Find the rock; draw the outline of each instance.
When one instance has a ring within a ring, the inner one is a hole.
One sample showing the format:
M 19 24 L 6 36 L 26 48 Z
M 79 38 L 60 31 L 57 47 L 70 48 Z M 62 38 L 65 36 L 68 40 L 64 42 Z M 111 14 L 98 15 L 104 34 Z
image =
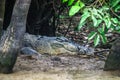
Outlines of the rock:
M 120 38 L 118 38 L 113 44 L 109 55 L 108 55 L 107 59 L 105 63 L 104 70 L 120 70 Z

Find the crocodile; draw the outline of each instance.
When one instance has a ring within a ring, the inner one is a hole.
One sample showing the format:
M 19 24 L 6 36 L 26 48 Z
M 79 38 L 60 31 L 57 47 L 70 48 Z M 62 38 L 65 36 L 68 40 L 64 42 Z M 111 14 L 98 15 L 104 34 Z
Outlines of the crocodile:
M 26 54 L 32 55 L 35 54 L 40 54 L 38 53 L 42 54 L 46 53 L 52 55 L 66 54 L 69 55 L 78 55 L 83 54 L 90 55 L 94 55 L 94 49 L 90 47 L 82 46 L 64 37 L 50 37 L 38 35 L 34 35 L 27 33 L 25 33 L 23 40 L 23 44 L 21 45 L 23 45 L 21 49 L 21 53 Z

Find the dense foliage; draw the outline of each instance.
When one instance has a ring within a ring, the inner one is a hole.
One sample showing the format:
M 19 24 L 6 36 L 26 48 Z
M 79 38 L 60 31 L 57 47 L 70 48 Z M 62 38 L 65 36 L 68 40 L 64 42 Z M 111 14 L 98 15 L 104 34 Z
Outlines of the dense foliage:
M 89 26 L 86 26 L 90 28 L 87 28 L 91 30 L 88 36 L 88 40 L 92 40 L 93 38 L 94 42 L 95 47 L 96 46 L 101 42 L 104 44 L 108 43 L 107 42 L 107 38 L 106 34 L 109 32 L 115 32 L 119 33 L 120 31 L 120 25 L 119 20 L 120 22 L 120 16 L 118 15 L 120 12 L 120 0 L 86 0 L 88 1 L 84 0 L 83 1 L 81 0 L 62 0 L 62 3 L 67 5 L 70 9 L 69 10 L 69 16 L 72 17 L 76 15 L 77 14 L 81 14 L 80 22 L 79 23 L 77 27 L 76 26 L 76 30 L 80 30 L 81 28 L 87 24 L 89 24 Z M 92 27 L 92 31 L 91 29 Z

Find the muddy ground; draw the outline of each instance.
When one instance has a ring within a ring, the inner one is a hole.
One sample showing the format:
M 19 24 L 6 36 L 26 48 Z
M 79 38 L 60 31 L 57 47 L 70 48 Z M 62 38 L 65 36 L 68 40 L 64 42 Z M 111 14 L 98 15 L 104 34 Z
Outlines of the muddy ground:
M 23 55 L 19 55 L 19 56 L 16 63 L 14 67 L 14 72 L 11 74 L 0 74 L 0 80 L 120 80 L 120 72 L 118 71 L 107 72 L 103 71 L 104 63 L 104 61 L 94 57 L 72 56 L 65 56 L 61 55 L 57 56 L 43 55 L 39 59 L 35 59 L 38 58 L 35 56 L 31 58 L 32 57 L 27 57 Z
M 105 61 L 97 59 L 98 58 L 87 57 L 87 56 L 85 57 L 81 56 L 83 57 L 79 56 L 70 56 L 66 55 L 68 56 L 58 55 L 59 56 L 51 55 L 41 55 L 43 56 L 38 59 L 36 56 L 31 57 L 33 58 L 22 55 L 19 55 L 19 56 L 16 63 L 14 70 L 15 71 L 20 71 L 24 70 L 26 71 L 30 71 L 32 70 L 36 72 L 37 71 L 46 71 L 44 72 L 52 70 L 56 71 L 71 70 L 99 70 L 103 69 Z

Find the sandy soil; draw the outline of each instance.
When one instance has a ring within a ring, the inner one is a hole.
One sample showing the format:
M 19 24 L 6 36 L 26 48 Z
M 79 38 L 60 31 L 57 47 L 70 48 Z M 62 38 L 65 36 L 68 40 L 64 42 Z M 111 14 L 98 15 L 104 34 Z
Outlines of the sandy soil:
M 63 55 L 56 56 L 44 55 L 38 59 L 37 60 L 35 55 L 33 58 L 29 57 L 23 56 L 20 55 L 18 58 L 14 68 L 14 73 L 10 74 L 0 74 L 0 80 L 120 80 L 120 72 L 105 72 L 102 70 L 104 66 L 104 61 L 99 60 L 95 58 L 87 58 L 89 57 L 84 58 L 79 56 L 61 56 Z
M 61 55 L 57 56 L 43 55 L 38 59 L 37 60 L 35 56 L 31 59 L 30 57 L 20 56 L 18 58 L 15 66 L 14 71 L 20 71 L 24 70 L 26 71 L 30 71 L 32 70 L 36 72 L 37 70 L 37 72 L 40 71 L 48 71 L 52 70 L 56 71 L 71 70 L 99 70 L 103 69 L 104 65 L 104 61 L 98 60 L 95 58 L 91 58 L 87 57 L 85 58 L 78 56 L 65 56 Z

